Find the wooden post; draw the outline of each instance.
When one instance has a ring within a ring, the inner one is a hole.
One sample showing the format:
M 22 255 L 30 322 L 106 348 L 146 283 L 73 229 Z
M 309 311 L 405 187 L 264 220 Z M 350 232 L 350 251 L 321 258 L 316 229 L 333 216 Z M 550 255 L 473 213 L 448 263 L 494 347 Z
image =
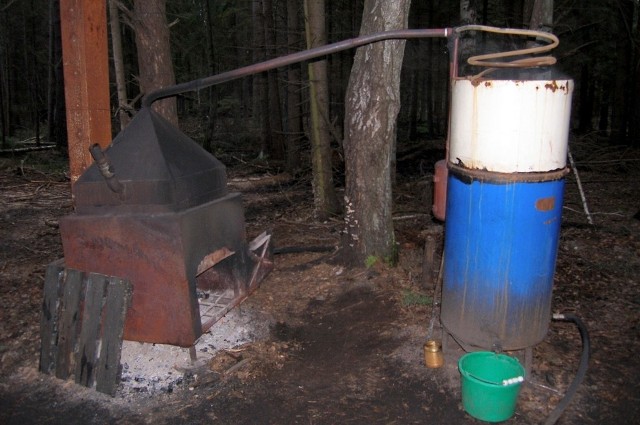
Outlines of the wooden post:
M 61 27 L 66 110 L 68 134 L 68 146 L 72 186 L 92 161 L 88 148 L 96 142 L 105 148 L 111 141 L 111 133 L 107 33 L 106 0 L 60 0 Z

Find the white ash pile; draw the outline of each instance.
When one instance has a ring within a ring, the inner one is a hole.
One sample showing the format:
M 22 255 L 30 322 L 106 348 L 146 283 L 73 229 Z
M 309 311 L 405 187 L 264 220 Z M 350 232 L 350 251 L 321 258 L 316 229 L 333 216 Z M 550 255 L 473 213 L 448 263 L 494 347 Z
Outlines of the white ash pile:
M 268 338 L 270 327 L 273 321 L 260 311 L 240 306 L 229 312 L 206 333 L 201 336 L 195 346 L 197 357 L 196 363 L 191 361 L 189 349 L 169 345 L 144 343 L 129 341 L 123 341 L 121 360 L 122 374 L 116 397 L 128 398 L 132 396 L 141 396 L 172 392 L 176 389 L 188 387 L 189 382 L 193 381 L 193 371 L 205 364 L 219 351 L 233 348 L 248 343 Z

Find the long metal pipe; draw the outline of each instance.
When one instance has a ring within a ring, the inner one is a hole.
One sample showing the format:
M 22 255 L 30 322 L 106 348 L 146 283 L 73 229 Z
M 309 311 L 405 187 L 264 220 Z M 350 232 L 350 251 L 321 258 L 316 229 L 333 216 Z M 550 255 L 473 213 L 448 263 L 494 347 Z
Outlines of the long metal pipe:
M 142 107 L 150 107 L 153 102 L 160 99 L 177 95 L 185 92 L 197 90 L 254 74 L 262 72 L 346 50 L 381 41 L 395 39 L 409 39 L 442 37 L 446 38 L 451 37 L 455 39 L 451 76 L 457 76 L 457 39 L 460 33 L 467 31 L 479 31 L 541 38 L 548 41 L 548 45 L 496 53 L 473 56 L 468 59 L 469 65 L 503 68 L 521 68 L 554 65 L 556 59 L 550 56 L 540 57 L 530 57 L 500 62 L 493 59 L 506 58 L 529 55 L 546 52 L 556 47 L 559 42 L 555 35 L 540 31 L 522 30 L 475 25 L 454 28 L 426 29 L 405 29 L 374 33 L 302 51 L 218 74 L 160 89 L 147 94 L 142 100 Z M 477 75 L 478 78 L 493 68 L 490 68 Z
M 147 94 L 142 100 L 142 107 L 148 107 L 157 100 L 177 95 L 185 92 L 194 91 L 247 76 L 304 61 L 346 50 L 381 41 L 395 39 L 408 39 L 441 37 L 446 38 L 456 34 L 451 28 L 443 28 L 439 29 L 409 29 L 381 32 L 357 37 L 276 58 L 255 64 L 203 78 L 160 89 Z

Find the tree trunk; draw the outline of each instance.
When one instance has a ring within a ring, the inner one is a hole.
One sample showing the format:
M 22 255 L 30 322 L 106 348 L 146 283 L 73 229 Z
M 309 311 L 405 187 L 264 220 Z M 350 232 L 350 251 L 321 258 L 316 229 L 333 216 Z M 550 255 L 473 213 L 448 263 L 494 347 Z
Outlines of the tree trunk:
M 165 0 L 134 0 L 134 27 L 138 57 L 139 77 L 141 90 L 146 94 L 160 88 L 175 85 L 175 79 L 170 48 L 170 38 L 169 29 L 166 19 L 166 5 Z M 153 109 L 174 125 L 178 126 L 177 110 L 175 96 L 154 102 Z
M 269 153 L 272 158 L 278 160 L 284 160 L 285 156 L 283 135 L 282 116 L 280 102 L 280 93 L 276 69 L 267 72 L 267 84 L 269 108 L 268 109 L 268 114 L 270 133 L 270 138 Z M 265 40 L 266 49 L 268 53 L 267 60 L 276 57 L 275 23 L 273 12 L 272 0 L 263 0 L 263 4 Z
M 615 75 L 613 97 L 611 104 L 611 122 L 610 143 L 615 144 L 622 144 L 627 142 L 629 123 L 631 96 L 627 95 L 631 86 L 629 75 L 634 75 L 631 68 L 633 47 L 630 30 L 633 24 L 633 11 L 634 3 L 630 1 L 624 1 L 618 3 L 617 12 L 617 18 L 619 35 L 615 38 L 616 58 Z
M 260 143 L 261 147 L 260 152 L 260 156 L 266 155 L 268 148 L 270 144 L 269 139 L 271 133 L 269 119 L 269 101 L 267 97 L 267 80 L 266 73 L 260 73 L 253 76 L 253 113 L 254 123 L 260 127 Z M 252 7 L 253 35 L 253 62 L 257 63 L 265 60 L 265 29 L 262 0 L 252 0 Z
M 411 74 L 411 84 L 410 82 L 411 89 L 409 93 L 410 99 L 409 126 L 409 135 L 408 137 L 410 141 L 416 141 L 418 138 L 418 124 L 419 110 L 418 112 L 419 102 L 418 102 L 420 95 L 419 88 L 419 71 L 415 70 L 412 70 L 410 76 Z
M 23 65 L 21 72 L 23 78 L 30 82 L 27 87 L 28 98 L 23 99 L 23 103 L 28 103 L 28 107 L 30 122 L 28 126 L 34 130 L 35 136 L 36 146 L 40 146 L 41 142 L 40 137 L 40 117 L 38 97 L 38 89 L 40 76 L 37 69 L 33 46 L 36 42 L 35 33 L 31 15 L 28 11 L 34 11 L 34 7 L 33 0 L 31 0 L 23 11 L 22 43 L 23 47 L 22 53 Z
M 121 130 L 127 126 L 130 120 L 128 99 L 127 95 L 122 46 L 119 12 L 116 0 L 108 0 L 112 47 L 112 52 L 114 68 L 114 72 L 116 83 L 116 89 L 118 104 L 117 112 Z
M 294 173 L 300 168 L 299 145 L 302 134 L 301 87 L 301 71 L 299 63 L 289 66 L 287 73 L 287 120 L 288 126 L 287 133 L 286 156 L 286 168 L 290 173 Z M 299 49 L 296 48 L 300 43 L 299 3 L 297 0 L 287 0 L 287 21 L 288 31 L 287 36 L 288 52 L 293 53 Z
M 477 23 L 477 0 L 460 0 L 460 23 L 463 25 L 473 24 Z
M 59 0 L 51 0 L 49 3 L 49 63 L 48 86 L 47 94 L 48 100 L 47 112 L 48 138 L 49 143 L 55 144 L 58 149 L 63 149 L 66 145 L 66 120 L 64 94 L 64 81 L 62 65 L 62 44 L 60 30 L 60 5 Z
M 2 121 L 2 138 L 3 148 L 8 147 L 8 138 L 12 135 L 13 119 L 13 111 L 12 104 L 14 80 L 11 63 L 12 53 L 14 43 L 5 33 L 9 27 L 8 12 L 4 10 L 0 12 L 0 108 L 0 118 Z
M 535 0 L 534 2 L 529 25 L 529 29 L 550 32 L 553 27 L 553 0 Z
M 473 69 L 467 63 L 467 59 L 477 51 L 476 46 L 477 34 L 473 32 L 466 34 L 459 39 L 459 57 L 461 58 L 460 65 L 460 74 L 464 75 L 470 72 L 469 69 Z M 479 0 L 460 0 L 460 25 L 474 25 L 478 23 L 477 18 L 477 4 Z
M 238 132 L 247 131 L 246 123 L 251 122 L 253 112 L 252 103 L 252 85 L 255 78 L 244 78 L 235 83 L 235 92 L 237 97 L 240 101 L 239 106 L 234 113 L 234 127 Z M 235 61 L 233 63 L 235 68 L 245 65 L 252 62 L 251 50 L 245 47 L 252 45 L 253 31 L 250 27 L 243 30 L 232 31 L 234 34 L 233 38 L 235 45 L 234 53 L 233 57 Z M 247 9 L 242 8 L 234 11 L 232 21 L 234 27 L 238 27 L 241 23 L 249 20 L 253 13 L 252 0 Z
M 628 139 L 630 143 L 630 145 L 636 148 L 640 147 L 640 48 L 637 43 L 634 43 L 634 56 L 632 64 L 633 78 L 633 95 L 631 101 L 631 113 Z M 635 12 L 636 21 L 634 26 L 635 32 L 634 36 L 637 40 L 640 35 L 640 13 Z
M 345 142 L 346 188 L 345 197 L 346 209 L 343 241 L 344 259 L 348 264 L 362 265 L 373 257 L 394 264 L 398 258 L 392 218 L 392 206 L 391 163 L 396 137 L 396 121 L 400 106 L 400 77 L 405 41 L 395 40 L 382 42 L 362 47 L 357 50 L 347 90 L 345 121 Z M 384 0 L 366 0 L 360 34 L 365 34 L 407 27 L 410 0 L 389 2 Z
M 215 29 L 213 25 L 214 14 L 213 9 L 212 0 L 203 0 L 204 20 L 206 38 L 207 74 L 212 75 L 217 73 L 214 39 Z M 208 97 L 208 104 L 207 117 L 208 123 L 203 146 L 209 152 L 213 152 L 213 140 L 215 135 L 217 118 L 218 95 L 218 91 L 216 87 L 210 87 L 207 89 Z
M 505 27 L 518 28 L 522 27 L 523 23 L 523 6 L 524 0 L 503 0 L 503 7 L 505 18 L 504 25 Z
M 317 217 L 322 220 L 338 212 L 338 204 L 333 183 L 331 156 L 330 136 L 328 119 L 329 109 L 329 95 L 326 60 L 318 60 L 310 63 L 308 67 L 310 94 L 310 105 L 311 121 L 310 126 L 312 150 L 313 185 L 314 199 Z M 305 0 L 305 8 L 307 43 L 308 49 L 326 44 L 325 17 L 325 5 L 323 0 Z
M 5 116 L 5 98 L 4 89 L 5 85 L 4 80 L 4 76 L 2 60 L 2 56 L 0 56 L 0 127 L 1 145 L 2 149 L 6 149 L 8 146 L 7 141 L 8 131 Z M 0 52 L 1 53 L 2 48 Z
M 599 101 L 600 105 L 599 110 L 598 131 L 605 133 L 609 128 L 610 103 L 611 99 L 611 91 L 608 87 L 614 86 L 614 82 L 610 80 L 606 80 L 600 89 L 600 97 Z
M 579 134 L 585 134 L 589 132 L 593 129 L 593 122 L 596 84 L 594 80 L 594 67 L 591 56 L 583 53 L 581 56 L 580 75 L 576 86 L 578 99 L 577 106 L 578 130 Z M 578 16 L 578 24 L 588 26 L 591 22 L 589 14 L 585 11 L 581 10 Z M 589 31 L 584 31 L 580 39 L 586 46 L 591 40 L 592 36 Z
M 582 63 L 579 84 L 578 120 L 578 131 L 581 135 L 587 133 L 592 130 L 593 104 L 593 85 L 590 73 L 590 69 L 589 62 Z

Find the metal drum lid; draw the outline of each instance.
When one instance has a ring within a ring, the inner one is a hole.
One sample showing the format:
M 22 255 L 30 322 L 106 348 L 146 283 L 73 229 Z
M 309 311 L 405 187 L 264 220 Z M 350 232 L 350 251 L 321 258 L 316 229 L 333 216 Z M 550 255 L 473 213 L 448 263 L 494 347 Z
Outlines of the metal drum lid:
M 468 168 L 502 173 L 543 172 L 561 169 L 566 166 L 566 158 L 573 86 L 573 80 L 484 80 L 457 79 L 452 82 L 452 97 L 450 143 L 450 162 Z

